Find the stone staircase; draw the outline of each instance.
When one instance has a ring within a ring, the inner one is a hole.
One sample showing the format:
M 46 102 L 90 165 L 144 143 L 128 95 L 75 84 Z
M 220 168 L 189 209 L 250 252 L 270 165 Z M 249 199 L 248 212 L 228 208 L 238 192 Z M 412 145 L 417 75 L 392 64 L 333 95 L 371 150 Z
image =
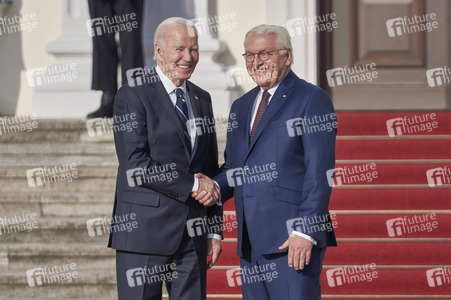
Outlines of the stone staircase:
M 38 127 L 30 132 L 3 133 L 0 137 L 0 184 L 1 188 L 0 199 L 1 218 L 23 217 L 30 213 L 34 213 L 37 226 L 30 230 L 23 227 L 12 231 L 12 226 L 0 228 L 3 233 L 0 237 L 0 299 L 46 299 L 50 298 L 63 299 L 116 299 L 115 266 L 114 251 L 106 247 L 108 234 L 104 233 L 93 237 L 89 236 L 86 221 L 93 218 L 110 217 L 114 198 L 115 179 L 117 164 L 112 134 L 89 136 L 86 123 L 82 120 L 62 121 L 38 120 Z M 46 283 L 40 286 L 30 287 L 27 280 L 26 271 L 30 269 L 65 265 L 74 263 L 77 276 L 72 282 Z M 71 181 L 63 181 L 32 187 L 28 186 L 27 170 L 37 168 L 66 165 L 75 163 L 76 178 Z
M 107 247 L 108 234 L 105 230 L 90 237 L 86 222 L 95 218 L 110 218 L 113 206 L 117 161 L 112 134 L 104 132 L 88 132 L 85 120 L 38 120 L 38 127 L 30 131 L 7 133 L 4 129 L 0 137 L 0 220 L 0 262 L 0 299 L 117 299 L 116 291 L 115 252 Z M 29 287 L 26 271 L 31 269 L 65 265 L 74 263 L 77 277 L 70 282 L 50 283 Z M 76 177 L 70 181 L 62 181 L 42 185 L 30 186 L 27 177 L 27 170 L 38 168 L 67 165 L 75 164 Z M 7 220 L 11 221 L 14 217 L 26 222 L 16 222 L 11 226 L 2 226 Z M 221 138 L 221 149 L 224 149 L 225 134 Z M 30 229 L 26 228 L 28 222 Z

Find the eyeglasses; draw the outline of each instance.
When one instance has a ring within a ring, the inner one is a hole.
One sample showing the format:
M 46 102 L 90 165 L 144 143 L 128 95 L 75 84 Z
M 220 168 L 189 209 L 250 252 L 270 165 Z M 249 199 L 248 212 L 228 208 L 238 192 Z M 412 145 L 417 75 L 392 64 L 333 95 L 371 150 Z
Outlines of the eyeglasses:
M 257 53 L 255 53 L 247 52 L 242 55 L 247 62 L 253 62 L 255 58 L 255 55 L 257 55 L 260 60 L 265 61 L 266 61 L 272 56 L 274 52 L 277 52 L 286 49 L 280 49 L 276 50 L 268 51 L 264 50 Z

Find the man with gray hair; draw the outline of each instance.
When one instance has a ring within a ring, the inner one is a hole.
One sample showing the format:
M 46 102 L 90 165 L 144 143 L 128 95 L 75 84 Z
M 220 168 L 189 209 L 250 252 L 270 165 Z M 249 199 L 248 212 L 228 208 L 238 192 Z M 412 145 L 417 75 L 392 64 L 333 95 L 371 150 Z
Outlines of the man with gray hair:
M 248 73 L 258 86 L 247 93 L 233 103 L 230 112 L 238 126 L 227 133 L 227 141 L 224 155 L 225 161 L 214 179 L 220 186 L 222 203 L 234 196 L 237 219 L 237 253 L 240 257 L 242 292 L 244 300 L 305 299 L 321 299 L 320 277 L 326 246 L 337 246 L 328 208 L 331 191 L 326 172 L 334 168 L 336 127 L 330 130 L 321 130 L 336 122 L 333 105 L 328 95 L 321 89 L 297 77 L 291 69 L 293 57 L 290 35 L 284 27 L 272 25 L 261 25 L 253 28 L 246 34 L 244 45 L 245 51 L 243 55 Z M 192 195 L 201 200 L 205 193 Z
M 114 120 L 116 128 L 126 128 L 128 121 L 136 124 L 131 131 L 114 131 L 116 151 L 119 161 L 116 192 L 109 245 L 116 250 L 116 262 L 118 294 L 120 300 L 162 299 L 162 284 L 165 283 L 170 299 L 181 300 L 206 299 L 206 270 L 215 264 L 221 251 L 222 229 L 222 207 L 216 204 L 219 194 L 218 188 L 208 176 L 213 176 L 218 168 L 216 135 L 214 129 L 199 135 L 192 121 L 199 118 L 214 121 L 211 99 L 208 93 L 189 81 L 199 59 L 198 36 L 192 23 L 185 19 L 173 17 L 165 20 L 157 27 L 154 43 L 157 65 L 146 75 L 120 88 L 115 99 Z M 190 196 L 192 192 L 202 192 L 203 197 L 199 202 Z M 196 172 L 206 174 L 200 178 L 195 177 Z M 208 262 L 206 256 L 212 256 Z

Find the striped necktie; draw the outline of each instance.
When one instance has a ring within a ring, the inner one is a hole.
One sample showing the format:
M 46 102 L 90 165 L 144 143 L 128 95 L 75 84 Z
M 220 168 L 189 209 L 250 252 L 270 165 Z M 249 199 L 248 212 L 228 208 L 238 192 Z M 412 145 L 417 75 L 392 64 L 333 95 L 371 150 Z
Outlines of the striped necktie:
M 264 92 L 256 114 L 252 128 L 249 139 L 249 144 L 251 143 L 256 131 L 260 121 L 268 105 L 268 101 L 271 95 L 268 91 L 265 90 Z
M 188 116 L 188 108 L 184 94 L 183 90 L 177 87 L 176 92 L 176 97 L 177 97 L 175 109 L 180 120 L 183 128 L 184 134 L 184 141 L 190 155 L 192 154 L 191 143 L 191 141 L 189 133 L 187 127 L 187 123 L 189 119 Z

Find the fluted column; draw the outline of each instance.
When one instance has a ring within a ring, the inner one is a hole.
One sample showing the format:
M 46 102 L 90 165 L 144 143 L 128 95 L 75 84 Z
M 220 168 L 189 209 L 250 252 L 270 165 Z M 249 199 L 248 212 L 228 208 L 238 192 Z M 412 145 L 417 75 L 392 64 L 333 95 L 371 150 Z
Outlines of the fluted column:
M 227 49 L 224 43 L 217 36 L 217 31 L 215 26 L 222 25 L 215 22 L 220 18 L 215 18 L 216 14 L 216 0 L 194 0 L 194 7 L 195 19 L 192 20 L 198 30 L 199 36 L 200 59 L 195 71 L 191 79 L 193 81 L 211 94 L 213 103 L 214 114 L 218 116 L 223 116 L 229 113 L 231 104 L 238 96 L 236 87 L 228 84 L 226 73 L 226 66 L 217 61 L 217 57 L 224 55 Z
M 100 102 L 100 92 L 91 90 L 92 43 L 91 38 L 88 34 L 87 23 L 89 16 L 87 1 L 73 0 L 63 0 L 62 23 L 62 33 L 56 40 L 49 43 L 45 49 L 56 57 L 56 64 L 52 66 L 44 66 L 51 72 L 57 72 L 60 78 L 51 82 L 42 82 L 32 74 L 26 77 L 35 91 L 33 98 L 33 111 L 41 118 L 84 118 L 87 113 L 97 108 Z M 42 73 L 42 69 L 38 69 L 34 72 Z

